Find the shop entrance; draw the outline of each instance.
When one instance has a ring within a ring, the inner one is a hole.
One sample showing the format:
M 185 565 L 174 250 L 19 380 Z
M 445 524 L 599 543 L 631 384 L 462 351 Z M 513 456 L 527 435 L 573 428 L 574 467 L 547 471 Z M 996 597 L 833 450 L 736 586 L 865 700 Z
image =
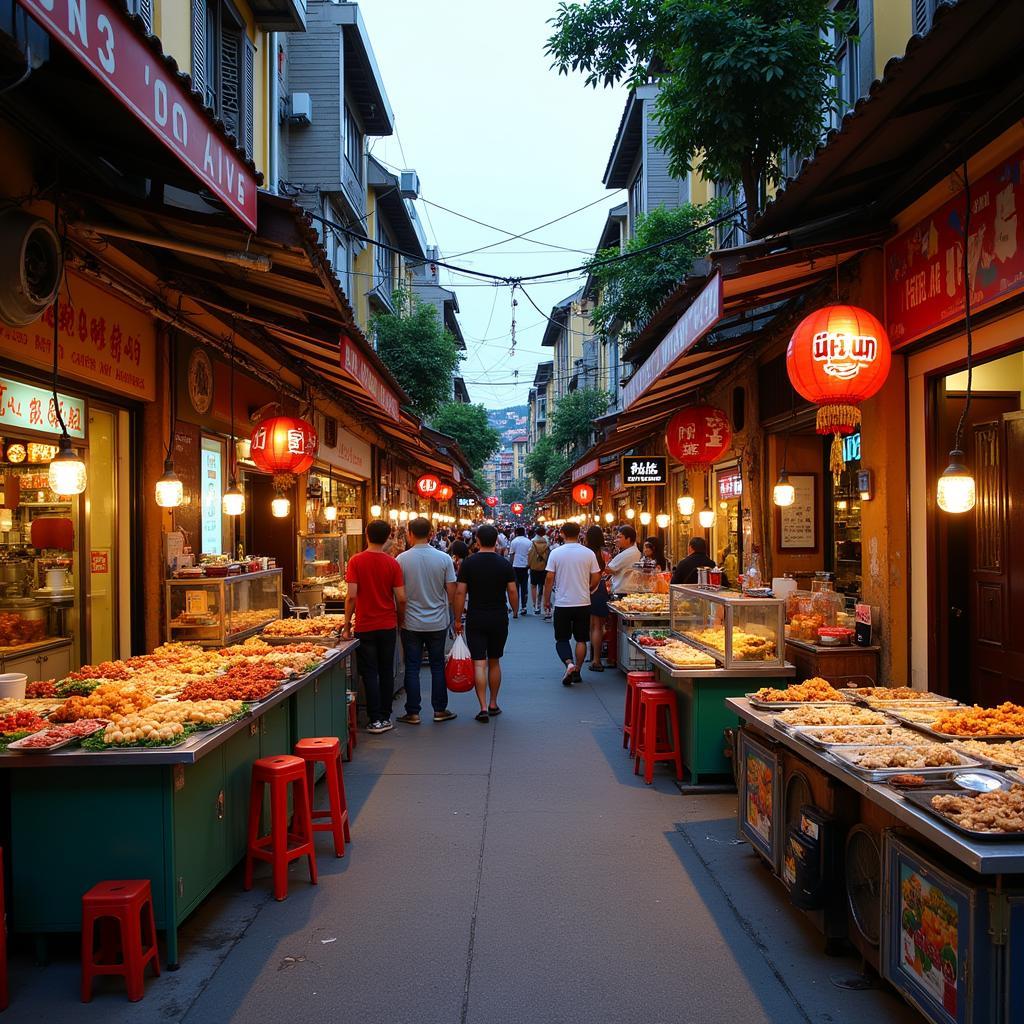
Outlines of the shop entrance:
M 1021 410 L 1024 390 L 1024 352 L 978 366 L 974 373 L 972 404 L 964 428 L 964 450 L 975 479 L 977 494 L 975 509 L 963 515 L 949 515 L 936 510 L 933 548 L 935 588 L 931 615 L 935 673 L 934 686 L 957 699 L 990 706 L 1008 700 L 1024 700 L 1024 635 L 1018 625 L 1024 612 L 1024 453 L 1024 414 Z M 948 462 L 948 452 L 964 402 L 966 373 L 959 373 L 935 381 L 935 423 L 930 478 L 933 482 Z

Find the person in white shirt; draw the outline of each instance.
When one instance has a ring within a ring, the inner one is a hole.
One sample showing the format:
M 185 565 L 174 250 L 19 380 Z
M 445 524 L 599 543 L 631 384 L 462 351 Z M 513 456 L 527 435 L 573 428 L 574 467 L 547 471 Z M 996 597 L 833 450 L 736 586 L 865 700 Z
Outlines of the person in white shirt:
M 611 580 L 611 590 L 613 595 L 630 592 L 626 580 L 627 574 L 641 558 L 641 553 L 636 543 L 636 533 L 633 527 L 625 524 L 617 529 L 616 542 L 618 552 L 608 563 L 606 570 Z
M 563 524 L 562 531 L 566 544 L 552 551 L 548 559 L 544 595 L 545 610 L 550 611 L 554 606 L 554 631 L 558 656 L 566 667 L 562 680 L 563 685 L 569 687 L 582 681 L 581 669 L 587 653 L 587 644 L 590 634 L 591 593 L 601 580 L 601 570 L 593 550 L 579 543 L 580 526 L 573 522 Z M 575 639 L 575 658 L 569 639 Z
M 526 536 L 525 527 L 519 526 L 515 530 L 515 534 L 509 546 L 509 551 L 518 589 L 520 614 L 524 616 L 529 612 L 528 592 L 529 588 L 529 557 L 531 542 Z

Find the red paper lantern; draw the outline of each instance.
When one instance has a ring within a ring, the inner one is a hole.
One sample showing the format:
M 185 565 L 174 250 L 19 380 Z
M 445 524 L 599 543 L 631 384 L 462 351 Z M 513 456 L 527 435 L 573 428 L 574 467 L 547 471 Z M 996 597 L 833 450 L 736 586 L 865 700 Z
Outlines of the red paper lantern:
M 264 420 L 257 425 L 251 435 L 250 457 L 257 467 L 271 474 L 294 474 L 303 473 L 311 467 L 319 447 L 318 436 L 312 424 L 300 418 L 287 416 L 276 416 Z
M 670 419 L 666 432 L 666 445 L 671 455 L 682 464 L 689 466 L 709 466 L 721 458 L 730 446 L 732 437 L 728 416 L 722 409 L 705 405 L 697 405 L 680 410 Z
M 588 484 L 580 483 L 575 486 L 572 492 L 574 500 L 581 505 L 589 505 L 594 499 L 595 495 L 594 488 Z
M 449 501 L 453 496 L 454 492 L 452 486 L 447 484 L 441 484 L 438 488 L 434 496 L 437 501 L 442 502 Z
M 435 497 L 441 487 L 441 483 L 438 477 L 432 474 L 426 474 L 417 479 L 416 486 L 417 491 L 421 497 L 426 498 Z
M 498 498 L 494 496 L 490 496 L 486 498 L 486 505 L 490 508 L 495 508 L 498 504 Z
M 830 464 L 837 477 L 844 467 L 841 437 L 856 430 L 862 421 L 859 404 L 876 394 L 885 383 L 891 364 L 891 347 L 885 328 L 873 314 L 859 307 L 833 304 L 811 313 L 795 329 L 787 350 L 787 371 L 790 381 L 797 392 L 817 406 L 817 432 L 823 435 L 834 434 Z
M 524 507 L 523 503 L 517 502 L 513 502 L 510 507 L 511 513 L 517 516 L 523 515 Z

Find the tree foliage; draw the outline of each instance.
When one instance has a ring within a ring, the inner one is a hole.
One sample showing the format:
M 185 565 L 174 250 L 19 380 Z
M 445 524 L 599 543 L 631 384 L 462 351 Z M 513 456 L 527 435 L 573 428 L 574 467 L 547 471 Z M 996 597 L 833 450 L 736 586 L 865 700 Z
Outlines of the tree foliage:
M 377 339 L 377 352 L 396 380 L 409 397 L 412 410 L 422 418 L 431 418 L 452 396 L 452 377 L 462 357 L 454 337 L 443 325 L 435 308 L 398 290 L 392 295 L 395 313 L 377 313 L 370 319 L 370 326 Z
M 502 489 L 500 496 L 501 503 L 510 504 L 514 502 L 525 502 L 528 496 L 526 486 L 520 481 L 516 481 L 512 484 Z
M 475 471 L 500 448 L 500 435 L 489 423 L 487 411 L 483 405 L 449 401 L 441 406 L 432 417 L 432 424 L 435 429 L 452 437 L 456 440 Z
M 551 439 L 557 448 L 571 450 L 588 442 L 594 428 L 594 420 L 607 411 L 610 399 L 608 393 L 602 390 L 589 388 L 569 392 L 561 397 L 555 405 L 551 428 Z
M 849 29 L 850 15 L 829 9 L 824 0 L 588 0 L 582 3 L 560 3 L 546 49 L 559 73 L 582 72 L 588 85 L 643 84 L 653 73 L 661 87 L 655 110 L 661 129 L 658 141 L 670 157 L 670 171 L 679 177 L 698 166 L 705 179 L 742 184 L 748 224 L 755 218 L 765 186 L 781 181 L 783 150 L 809 154 L 821 138 L 825 115 L 838 107 L 831 38 Z
M 550 435 L 543 435 L 536 443 L 533 449 L 527 456 L 525 462 L 526 469 L 532 478 L 544 489 L 553 485 L 569 466 L 569 459 L 557 446 Z
M 660 207 L 638 218 L 635 235 L 624 248 L 627 253 L 645 251 L 631 259 L 608 262 L 620 252 L 614 248 L 601 250 L 588 262 L 587 270 L 602 288 L 602 298 L 591 314 L 592 323 L 599 333 L 608 334 L 621 325 L 630 325 L 619 334 L 628 344 L 680 281 L 689 274 L 695 261 L 708 253 L 715 243 L 712 229 L 701 230 L 677 241 L 659 244 L 683 235 L 716 217 L 724 206 L 719 199 L 703 205 L 686 204 L 670 210 Z

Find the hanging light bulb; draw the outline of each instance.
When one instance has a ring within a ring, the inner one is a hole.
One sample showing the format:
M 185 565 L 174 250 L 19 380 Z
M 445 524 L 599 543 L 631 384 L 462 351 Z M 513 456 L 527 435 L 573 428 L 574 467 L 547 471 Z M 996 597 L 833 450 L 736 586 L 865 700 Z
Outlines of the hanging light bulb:
M 158 506 L 164 508 L 176 508 L 182 505 L 183 499 L 183 486 L 182 482 L 174 471 L 174 465 L 172 459 L 166 459 L 164 465 L 164 473 L 157 481 L 155 487 L 155 499 Z
M 626 509 L 625 515 L 628 520 L 634 520 L 636 513 L 634 509 L 630 507 Z
M 242 461 L 251 461 L 251 449 L 252 445 L 251 438 L 243 438 L 237 440 L 235 444 L 236 459 Z
M 669 525 L 671 520 L 668 514 L 663 512 L 658 514 L 656 517 L 657 526 L 661 529 L 666 529 Z
M 648 526 L 651 522 L 652 517 L 649 511 L 644 510 L 639 513 L 639 518 L 641 525 Z
M 76 449 L 72 447 L 70 437 L 64 433 L 60 439 L 58 452 L 49 465 L 48 480 L 50 489 L 59 495 L 73 495 L 82 493 L 86 489 L 87 477 L 86 466 Z
M 231 516 L 240 516 L 245 512 L 246 504 L 244 492 L 240 488 L 234 477 L 231 477 L 229 488 L 224 493 L 222 499 L 222 510 L 224 515 Z
M 704 507 L 700 512 L 698 517 L 701 528 L 709 529 L 714 525 L 715 517 L 715 511 L 706 503 Z
M 338 517 L 338 507 L 331 501 L 326 505 L 324 506 L 323 513 L 325 521 L 330 522 L 335 522 Z
M 393 522 L 398 521 L 399 517 L 399 513 L 397 509 L 389 509 L 388 515 L 389 519 Z
M 685 517 L 689 517 L 693 515 L 695 508 L 695 500 L 692 495 L 686 493 L 678 499 L 677 504 L 680 514 Z
M 403 509 L 399 511 L 398 516 L 399 521 L 404 523 L 408 521 L 409 515 L 407 511 Z
M 777 482 L 773 489 L 773 502 L 778 507 L 789 507 L 793 505 L 795 501 L 795 487 L 789 480 L 788 473 L 784 467 L 781 471 Z
M 614 514 L 611 512 L 606 512 L 604 518 L 606 523 L 610 524 L 614 522 Z
M 375 504 L 370 506 L 370 516 L 376 519 L 379 519 L 382 513 L 382 506 L 378 504 Z
M 940 509 L 950 514 L 960 514 L 970 511 L 976 504 L 976 490 L 974 478 L 963 461 L 964 451 L 954 449 L 950 454 L 950 463 L 938 479 L 937 490 L 937 502 Z
M 290 513 L 291 508 L 289 499 L 283 495 L 279 494 L 271 501 L 272 515 L 276 518 L 286 518 Z

